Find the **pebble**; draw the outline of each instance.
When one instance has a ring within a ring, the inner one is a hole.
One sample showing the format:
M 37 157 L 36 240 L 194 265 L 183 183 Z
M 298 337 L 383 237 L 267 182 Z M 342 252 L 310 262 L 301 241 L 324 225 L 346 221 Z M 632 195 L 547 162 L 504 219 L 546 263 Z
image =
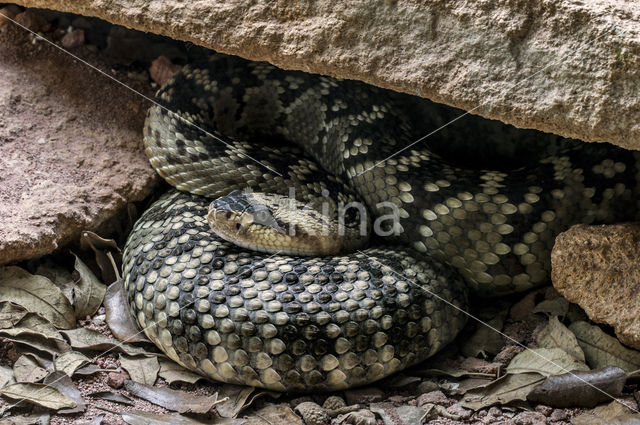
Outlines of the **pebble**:
M 432 381 L 422 381 L 418 386 L 418 391 L 421 393 L 426 393 L 437 390 L 439 389 L 439 385 L 436 382 Z
M 568 416 L 566 410 L 562 409 L 556 409 L 555 408 L 549 417 L 550 421 L 555 422 L 563 421 L 567 420 Z
M 454 403 L 449 399 L 443 392 L 438 390 L 423 394 L 418 397 L 417 402 L 418 408 L 428 403 L 448 406 Z
M 77 47 L 85 44 L 85 31 L 82 29 L 75 29 L 69 32 L 61 39 L 61 43 L 63 47 L 69 49 Z
M 109 372 L 107 378 L 107 385 L 115 389 L 119 389 L 123 387 L 124 383 L 125 380 L 129 378 L 129 375 L 125 372 Z
M 524 411 L 516 415 L 513 419 L 513 423 L 516 425 L 546 425 L 547 421 L 546 420 L 546 416 L 539 412 L 533 411 Z
M 463 407 L 458 403 L 456 403 L 451 406 L 447 408 L 447 412 L 448 412 L 457 417 L 461 419 L 466 419 L 470 418 L 473 414 L 473 411 L 469 409 Z

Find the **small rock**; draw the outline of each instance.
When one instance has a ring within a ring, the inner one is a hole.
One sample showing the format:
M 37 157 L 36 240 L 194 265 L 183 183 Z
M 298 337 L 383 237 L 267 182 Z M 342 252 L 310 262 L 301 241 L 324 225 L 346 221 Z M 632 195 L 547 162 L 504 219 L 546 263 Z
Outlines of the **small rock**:
M 539 412 L 546 416 L 548 416 L 552 413 L 553 409 L 553 408 L 548 406 L 542 405 L 538 405 L 537 407 L 536 405 L 535 411 Z
M 630 254 L 637 251 L 640 234 L 640 223 L 626 223 L 613 225 L 599 226 L 577 225 L 557 236 L 551 255 L 552 265 L 552 282 L 555 288 L 570 302 L 576 303 L 583 308 L 591 320 L 598 323 L 612 325 L 620 342 L 640 350 L 640 323 L 637 319 L 640 315 L 640 269 L 637 264 L 637 258 Z
M 550 421 L 554 422 L 565 421 L 567 420 L 568 416 L 568 415 L 565 409 L 554 409 L 552 413 L 549 416 Z
M 378 388 L 374 387 L 367 387 L 346 391 L 345 394 L 346 400 L 348 405 L 357 404 L 365 404 L 379 402 L 383 400 L 386 395 L 383 391 Z
M 449 399 L 443 392 L 438 390 L 423 394 L 418 397 L 417 402 L 418 408 L 428 403 L 448 406 L 452 404 L 452 400 Z
M 497 354 L 494 358 L 494 362 L 498 362 L 505 366 L 508 365 L 511 360 L 518 354 L 524 350 L 522 347 L 515 345 L 508 345 Z
M 43 32 L 47 31 L 51 27 L 48 21 L 43 17 L 33 10 L 28 9 L 20 13 L 15 16 L 15 21 L 34 32 Z
M 524 411 L 515 416 L 511 421 L 516 425 L 546 425 L 547 421 L 546 420 L 546 416 L 539 412 L 533 411 Z
M 77 47 L 83 45 L 85 42 L 85 31 L 82 29 L 76 29 L 70 32 L 69 32 L 61 39 L 61 43 L 63 47 L 69 49 Z
M 439 386 L 436 382 L 432 381 L 424 381 L 419 384 L 417 389 L 419 393 L 427 393 L 433 391 L 439 390 Z
M 322 407 L 325 409 L 331 410 L 335 410 L 346 406 L 344 399 L 338 396 L 330 396 L 324 402 Z
M 149 73 L 153 81 L 161 86 L 165 84 L 173 75 L 181 69 L 181 66 L 173 64 L 166 56 L 160 56 L 153 61 L 149 69 Z
M 106 317 L 106 315 L 102 314 L 101 315 L 97 315 L 91 320 L 94 325 L 99 326 L 105 323 Z
M 469 409 L 463 407 L 458 403 L 456 403 L 446 409 L 451 414 L 461 419 L 466 419 L 470 418 L 473 414 L 473 411 Z
M 331 420 L 325 409 L 320 406 L 314 402 L 304 402 L 297 405 L 294 410 L 295 412 L 300 414 L 307 425 L 328 425 Z
M 107 385 L 115 389 L 119 389 L 123 387 L 125 380 L 129 379 L 129 375 L 124 371 L 122 372 L 112 372 L 108 373 L 107 380 Z

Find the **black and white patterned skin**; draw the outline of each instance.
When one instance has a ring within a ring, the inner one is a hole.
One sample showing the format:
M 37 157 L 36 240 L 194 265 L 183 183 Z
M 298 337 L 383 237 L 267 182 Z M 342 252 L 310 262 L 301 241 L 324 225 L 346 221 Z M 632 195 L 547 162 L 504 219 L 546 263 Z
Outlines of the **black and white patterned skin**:
M 151 207 L 138 222 L 125 248 L 125 285 L 134 313 L 150 338 L 174 360 L 218 380 L 290 391 L 331 390 L 368 383 L 422 360 L 450 342 L 464 324 L 464 315 L 447 303 L 465 308 L 466 286 L 478 295 L 493 296 L 522 291 L 549 281 L 551 249 L 555 235 L 572 224 L 616 221 L 634 218 L 638 196 L 638 154 L 607 145 L 563 141 L 519 168 L 498 170 L 459 166 L 455 158 L 442 158 L 422 142 L 395 154 L 414 141 L 415 130 L 398 98 L 366 84 L 280 70 L 272 66 L 225 56 L 217 56 L 185 68 L 158 93 L 158 101 L 176 115 L 156 106 L 150 109 L 145 127 L 145 148 L 154 169 L 181 192 L 172 191 Z M 308 201 L 328 190 L 337 201 L 363 200 L 374 217 L 389 214 L 392 203 L 399 218 L 394 235 L 376 239 L 368 250 L 330 258 L 296 258 L 247 252 L 213 236 L 203 220 L 212 198 L 243 189 L 288 195 L 292 187 L 300 200 Z

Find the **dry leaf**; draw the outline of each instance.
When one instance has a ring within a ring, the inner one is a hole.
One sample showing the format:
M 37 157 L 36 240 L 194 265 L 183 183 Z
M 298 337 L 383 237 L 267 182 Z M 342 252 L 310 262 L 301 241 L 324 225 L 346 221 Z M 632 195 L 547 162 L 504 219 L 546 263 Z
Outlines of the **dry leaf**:
M 566 352 L 574 358 L 582 362 L 585 362 L 585 358 L 584 353 L 579 344 L 575 335 L 565 326 L 560 322 L 556 316 L 549 317 L 548 325 L 540 331 L 536 337 L 536 342 L 540 348 L 559 348 Z
M 585 322 L 578 321 L 571 324 L 569 328 L 576 336 L 577 340 L 584 352 L 587 362 L 592 368 L 599 369 L 608 366 L 617 366 L 628 372 L 640 369 L 640 352 L 635 350 L 625 348 L 617 339 L 606 334 L 598 327 Z
M 370 405 L 369 409 L 381 417 L 383 421 L 384 425 L 412 425 L 422 423 L 422 418 L 429 414 L 429 410 L 426 408 L 415 406 L 404 405 L 400 406 L 396 406 L 392 403 L 388 402 L 383 402 L 381 403 L 375 403 Z
M 159 414 L 141 411 L 121 412 L 122 419 L 127 423 L 131 425 L 214 425 L 223 424 L 217 420 L 214 422 L 202 422 L 176 413 L 166 414 Z
M 123 290 L 123 286 L 122 280 L 117 280 L 108 286 L 104 299 L 104 303 L 106 314 L 106 322 L 114 336 L 121 341 L 133 342 L 150 342 L 140 330 L 132 314 Z
M 47 370 L 39 366 L 37 362 L 34 359 L 27 355 L 21 355 L 15 362 L 13 366 L 13 372 L 16 382 L 23 383 L 32 382 L 38 382 L 44 378 L 48 374 Z
M 571 421 L 572 425 L 636 425 L 640 424 L 640 415 L 636 414 L 632 415 L 630 409 L 616 401 L 614 401 L 606 405 L 600 406 L 573 418 Z
M 559 316 L 565 318 L 568 312 L 570 303 L 563 297 L 559 297 L 551 300 L 545 300 L 541 302 L 533 309 L 532 313 L 545 313 L 551 316 Z
M 75 311 L 77 317 L 82 317 L 89 316 L 95 313 L 101 305 L 105 295 L 106 287 L 82 261 L 79 257 L 74 254 L 75 259 L 74 272 L 77 276 L 77 283 L 74 289 Z
M 50 420 L 50 415 L 47 413 L 33 413 L 35 414 L 15 415 L 11 415 L 4 418 L 0 419 L 0 425 L 38 425 L 49 424 Z
M 507 404 L 516 400 L 524 401 L 531 390 L 537 385 L 544 381 L 545 377 L 537 373 L 520 373 L 518 374 L 508 374 L 492 382 L 486 386 L 476 388 L 467 392 L 459 404 L 463 407 L 474 410 L 477 410 L 497 404 Z
M 101 270 L 102 280 L 107 285 L 117 280 L 122 260 L 121 252 L 116 242 L 112 239 L 105 239 L 90 231 L 84 231 L 81 235 L 80 241 L 82 249 L 90 248 L 94 251 L 96 262 Z
M 502 331 L 504 323 L 504 319 L 503 314 L 492 319 L 487 322 L 489 326 L 479 323 L 476 331 L 463 345 L 461 349 L 462 354 L 467 357 L 475 357 L 480 354 L 485 357 L 489 354 L 494 355 L 501 351 L 504 346 L 504 337 L 495 330 Z
M 15 380 L 13 374 L 13 369 L 7 366 L 4 366 L 0 365 L 0 388 L 2 388 L 9 384 L 11 384 L 15 382 Z
M 142 384 L 129 380 L 125 381 L 125 388 L 133 395 L 170 410 L 180 413 L 197 413 L 202 414 L 210 412 L 213 407 L 220 404 L 217 393 L 210 396 L 199 396 L 188 392 L 166 388 L 160 388 Z
M 29 352 L 33 349 L 53 355 L 60 355 L 64 352 L 71 350 L 71 347 L 65 342 L 61 342 L 56 340 L 44 338 L 42 335 L 26 332 L 22 332 L 15 336 L 11 336 L 4 334 L 0 330 L 0 336 L 1 336 L 14 343 L 19 351 L 24 349 L 25 346 L 29 347 Z
M 170 384 L 178 382 L 194 383 L 201 379 L 204 379 L 204 377 L 194 372 L 188 370 L 169 359 L 163 358 L 158 358 L 160 367 L 159 376 L 161 377 Z
M 28 314 L 27 310 L 20 306 L 12 303 L 8 301 L 0 301 L 0 329 L 11 328 L 17 323 L 27 314 Z
M 122 404 L 129 405 L 135 405 L 132 399 L 123 394 L 110 391 L 101 391 L 99 392 L 95 392 L 88 394 L 89 397 L 98 398 Z
M 120 366 L 126 370 L 133 381 L 148 385 L 153 385 L 157 378 L 160 367 L 156 357 L 138 357 L 134 358 L 123 355 L 119 355 Z
M 61 266 L 59 259 L 57 261 L 50 257 L 46 257 L 43 259 L 39 259 L 37 263 L 37 267 L 35 271 L 35 274 L 44 276 L 60 289 L 67 299 L 73 304 L 73 287 L 75 286 L 75 282 L 70 271 L 65 266 Z
M 22 306 L 29 311 L 40 315 L 48 320 L 59 329 L 69 329 L 75 327 L 75 314 L 69 301 L 58 288 L 47 278 L 37 275 L 32 275 L 21 268 L 13 266 L 0 267 L 0 293 L 3 299 Z
M 44 338 L 48 339 L 52 339 L 66 344 L 65 340 L 57 329 L 46 319 L 34 313 L 27 313 L 13 328 L 0 330 L 0 335 L 10 335 L 14 336 L 24 332 L 27 333 L 31 333 L 40 335 Z
M 67 408 L 72 408 L 76 406 L 76 402 L 72 399 L 64 395 L 57 389 L 44 384 L 30 383 L 16 383 L 0 389 L 0 395 L 15 401 L 20 401 L 20 400 L 55 410 Z
M 622 369 L 617 367 L 608 367 L 603 369 L 591 371 L 582 371 L 549 377 L 546 381 L 534 388 L 526 398 L 530 401 L 555 407 L 592 407 L 621 395 L 627 378 L 626 372 Z
M 62 331 L 62 334 L 68 338 L 72 347 L 81 350 L 106 351 L 124 352 L 129 355 L 142 355 L 157 356 L 158 353 L 150 352 L 141 347 L 137 347 L 127 343 L 119 341 L 113 338 L 110 338 L 94 330 L 86 328 L 78 328 L 76 329 Z
M 48 385 L 57 389 L 62 394 L 68 397 L 76 402 L 76 406 L 72 408 L 68 409 L 59 410 L 58 413 L 63 414 L 79 413 L 85 411 L 86 407 L 86 404 L 80 392 L 72 381 L 70 377 L 63 372 L 59 371 L 54 371 L 47 376 L 43 382 Z
M 74 351 L 70 351 L 61 354 L 61 355 L 54 359 L 54 365 L 53 369 L 59 371 L 63 372 L 69 376 L 73 376 L 76 371 L 83 366 L 90 363 L 90 359 L 81 353 Z
M 299 425 L 304 425 L 304 424 L 301 418 L 297 416 L 287 404 L 280 404 L 276 405 L 269 405 L 247 416 L 244 425 L 271 425 L 276 424 Z M 308 421 L 307 425 L 311 425 L 312 423 Z
M 218 393 L 219 399 L 229 398 L 227 401 L 216 406 L 216 409 L 219 415 L 226 418 L 235 418 L 241 410 L 248 406 L 251 403 L 247 401 L 255 389 L 254 387 L 250 387 L 226 384 L 221 387 Z
M 577 360 L 561 349 L 557 348 L 548 349 L 546 348 L 538 348 L 534 349 L 528 349 L 516 355 L 511 361 L 506 369 L 506 373 L 513 374 L 533 372 L 546 376 L 558 375 L 577 370 L 589 370 L 587 365 Z

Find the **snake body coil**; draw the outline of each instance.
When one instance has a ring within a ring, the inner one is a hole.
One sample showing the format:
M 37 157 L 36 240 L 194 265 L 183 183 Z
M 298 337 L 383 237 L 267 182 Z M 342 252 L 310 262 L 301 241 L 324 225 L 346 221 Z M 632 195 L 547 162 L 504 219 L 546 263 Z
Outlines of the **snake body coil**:
M 257 386 L 282 391 L 334 390 L 369 383 L 423 360 L 451 341 L 464 324 L 467 287 L 482 295 L 498 295 L 524 290 L 548 281 L 550 251 L 555 235 L 575 222 L 603 222 L 633 216 L 638 190 L 635 154 L 606 145 L 586 145 L 567 141 L 555 152 L 542 154 L 533 164 L 503 172 L 457 166 L 421 144 L 412 145 L 412 127 L 396 97 L 362 83 L 280 70 L 265 63 L 250 63 L 235 58 L 215 56 L 200 64 L 184 68 L 157 96 L 163 107 L 151 107 L 145 127 L 145 149 L 155 170 L 180 191 L 170 191 L 141 216 L 127 242 L 124 257 L 125 286 L 133 312 L 149 338 L 175 361 L 220 381 Z M 374 216 L 388 219 L 378 221 L 378 232 L 387 235 L 384 245 L 349 254 L 318 258 L 262 254 L 245 250 L 215 236 L 205 220 L 211 199 L 245 188 L 288 196 L 291 187 L 300 201 L 309 201 L 328 190 L 341 202 L 361 198 Z

